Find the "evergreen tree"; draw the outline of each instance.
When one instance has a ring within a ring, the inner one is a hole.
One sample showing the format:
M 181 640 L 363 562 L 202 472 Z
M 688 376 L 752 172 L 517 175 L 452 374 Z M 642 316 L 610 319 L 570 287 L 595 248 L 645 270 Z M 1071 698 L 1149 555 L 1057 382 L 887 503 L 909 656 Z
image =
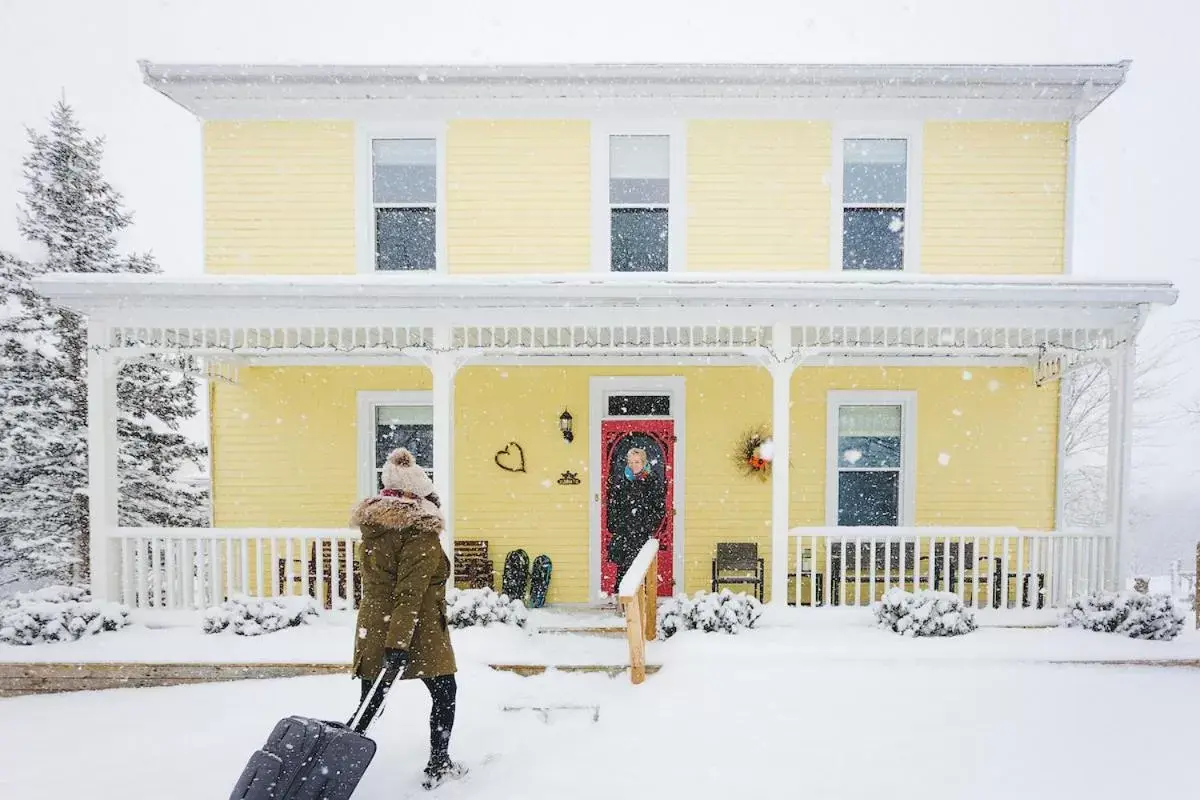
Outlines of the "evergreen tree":
M 104 140 L 86 138 L 70 107 L 61 101 L 51 114 L 49 133 L 29 131 L 30 152 L 24 160 L 25 202 L 19 221 L 20 233 L 43 249 L 42 263 L 28 268 L 8 260 L 6 284 L 27 310 L 25 318 L 37 318 L 47 344 L 40 348 L 12 345 L 14 364 L 19 358 L 24 365 L 10 376 L 0 372 L 0 394 L 29 398 L 9 415 L 20 419 L 0 428 L 0 490 L 7 510 L 0 517 L 0 540 L 23 543 L 9 550 L 24 560 L 23 570 L 34 580 L 63 578 L 58 555 L 69 553 L 86 570 L 88 537 L 86 506 L 86 330 L 79 315 L 52 307 L 28 288 L 28 276 L 35 272 L 160 272 L 150 254 L 119 255 L 116 236 L 133 222 L 120 194 L 104 179 L 101 168 Z M 197 384 L 191 359 L 180 357 L 149 357 L 124 365 L 118 375 L 120 524 L 135 526 L 206 525 L 206 496 L 176 479 L 178 469 L 187 461 L 199 462 L 205 450 L 179 433 L 180 424 L 197 413 Z M 26 442 L 20 431 L 41 435 L 45 445 Z M 32 559 L 34 551 L 57 555 Z
M 73 565 L 80 563 L 78 532 L 87 528 L 86 497 L 77 490 L 86 485 L 86 448 L 77 405 L 77 384 L 68 376 L 60 343 L 60 318 L 53 308 L 30 287 L 35 268 L 0 251 L 0 589 L 18 583 L 65 582 L 71 578 Z

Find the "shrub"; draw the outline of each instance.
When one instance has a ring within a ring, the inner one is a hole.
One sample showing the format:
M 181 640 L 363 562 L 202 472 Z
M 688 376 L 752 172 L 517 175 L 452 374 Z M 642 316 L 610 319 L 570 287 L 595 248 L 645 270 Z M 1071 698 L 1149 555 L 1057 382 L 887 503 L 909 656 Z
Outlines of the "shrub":
M 912 593 L 899 588 L 891 588 L 880 601 L 871 605 L 879 626 L 902 635 L 917 637 L 928 636 L 954 636 L 966 634 L 976 629 L 973 611 L 965 606 L 957 594 L 946 592 L 923 590 Z
M 310 623 L 319 616 L 319 610 L 314 600 L 306 596 L 294 596 L 262 598 L 237 595 L 218 606 L 211 607 L 204 613 L 202 628 L 205 633 L 214 634 L 231 629 L 235 635 L 256 636 Z
M 1172 640 L 1181 632 L 1185 623 L 1185 613 L 1168 594 L 1143 594 L 1135 592 L 1112 592 L 1100 591 L 1076 599 L 1064 613 L 1060 623 L 1065 627 L 1076 627 L 1098 632 L 1122 634 L 1131 638 L 1153 640 Z
M 690 598 L 685 595 L 672 597 L 660 604 L 657 613 L 657 623 L 660 639 L 666 639 L 683 630 L 700 630 L 706 632 L 723 632 L 736 635 L 742 629 L 753 628 L 762 613 L 762 604 L 754 597 L 742 593 L 734 594 L 727 589 L 717 593 L 698 591 Z
M 506 624 L 524 628 L 527 621 L 527 612 L 523 603 L 519 600 L 510 600 L 506 594 L 499 594 L 489 588 L 463 590 L 451 589 L 447 592 L 446 603 L 447 622 L 451 627 L 460 628 L 498 624 Z
M 15 645 L 30 645 L 41 642 L 66 642 L 108 631 L 115 631 L 130 624 L 128 619 L 129 608 L 116 603 L 98 603 L 92 600 L 90 593 L 86 588 L 58 585 L 31 592 L 17 594 L 0 602 L 0 642 Z

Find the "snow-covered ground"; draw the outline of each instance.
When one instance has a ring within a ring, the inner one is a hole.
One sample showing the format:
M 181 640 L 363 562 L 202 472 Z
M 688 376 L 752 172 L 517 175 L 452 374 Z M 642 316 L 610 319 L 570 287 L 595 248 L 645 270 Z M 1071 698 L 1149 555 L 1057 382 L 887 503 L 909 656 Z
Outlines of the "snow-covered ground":
M 460 662 L 460 711 L 452 750 L 474 769 L 468 781 L 436 791 L 443 798 L 604 798 L 627 795 L 632 788 L 653 797 L 976 798 L 1109 798 L 1190 796 L 1190 723 L 1200 715 L 1200 670 L 1186 667 L 1055 665 L 1048 660 L 1200 658 L 1200 635 L 1189 629 L 1173 642 L 1144 642 L 1075 630 L 983 628 L 963 638 L 913 641 L 872 627 L 865 609 L 767 611 L 762 628 L 733 636 L 689 632 L 650 647 L 650 660 L 665 666 L 637 688 L 625 678 L 551 673 L 530 679 L 490 670 L 488 662 L 621 663 L 626 656 L 622 639 L 537 635 L 513 629 L 469 629 L 453 633 Z M 0 700 L 0 797 L 13 800 L 137 800 L 154 797 L 203 800 L 226 796 L 246 759 L 280 716 L 297 713 L 344 720 L 357 700 L 355 682 L 340 676 L 20 697 Z M 130 629 L 72 643 L 4 648 L 1 660 L 345 661 L 354 629 L 335 617 L 320 624 L 259 637 L 204 636 L 195 629 Z M 381 749 L 357 795 L 365 800 L 424 796 L 417 783 L 427 750 L 427 697 L 419 684 L 403 684 L 373 732 Z M 544 722 L 534 713 L 504 706 L 599 705 L 600 721 L 581 711 L 560 711 Z M 538 612 L 533 623 L 554 626 L 568 618 Z M 583 623 L 617 622 L 598 615 Z
M 647 797 L 978 798 L 1146 798 L 1190 796 L 1192 746 L 1186 733 L 1200 713 L 1200 669 L 1035 664 L 992 660 L 1045 647 L 1051 652 L 1200 653 L 1200 640 L 1190 633 L 1175 642 L 1129 642 L 1086 632 L 982 630 L 957 640 L 912 641 L 859 625 L 779 625 L 734 636 L 686 633 L 650 649 L 665 668 L 636 688 L 627 679 L 557 673 L 527 679 L 486 668 L 492 648 L 518 642 L 592 660 L 620 651 L 620 640 L 537 637 L 496 630 L 458 632 L 461 706 L 452 751 L 474 769 L 467 781 L 436 790 L 442 798 L 615 798 L 635 791 Z M 0 700 L 0 796 L 8 800 L 137 800 L 156 797 L 203 800 L 226 796 L 246 759 L 278 717 L 293 713 L 345 719 L 357 698 L 355 682 L 339 676 L 24 697 Z M 427 749 L 427 697 L 419 684 L 402 684 L 373 732 L 381 749 L 356 797 L 378 800 L 424 796 L 417 784 Z M 300 652 L 300 640 L 347 646 L 347 629 L 328 626 L 225 644 Z M 11 650 L 33 654 L 166 636 L 175 648 L 188 631 L 127 631 L 86 642 Z M 561 711 L 544 723 L 535 713 L 503 711 L 505 705 L 595 704 L 601 707 L 598 723 L 585 712 Z
M 717 636 L 685 637 L 649 645 L 648 659 L 669 666 L 718 653 L 766 655 L 790 661 L 866 660 L 883 661 L 921 659 L 1022 662 L 1152 659 L 1157 660 L 1200 659 L 1200 634 L 1189 624 L 1175 641 L 1166 642 L 1143 641 L 1077 630 L 997 627 L 1000 623 L 1043 624 L 1055 620 L 1053 612 L 979 612 L 980 629 L 965 637 L 913 640 L 877 629 L 867 608 L 809 609 L 767 609 L 757 628 L 738 637 Z M 156 629 L 139 625 L 73 642 L 0 647 L 0 661 L 14 662 L 285 663 L 348 663 L 353 643 L 353 616 L 344 613 L 327 614 L 316 623 L 253 638 L 229 634 L 204 635 L 196 625 Z M 619 626 L 622 621 L 610 613 L 579 614 L 540 610 L 531 612 L 528 631 L 509 626 L 455 630 L 452 638 L 461 661 L 485 664 L 628 664 L 625 639 L 566 635 L 535 635 L 537 628 Z

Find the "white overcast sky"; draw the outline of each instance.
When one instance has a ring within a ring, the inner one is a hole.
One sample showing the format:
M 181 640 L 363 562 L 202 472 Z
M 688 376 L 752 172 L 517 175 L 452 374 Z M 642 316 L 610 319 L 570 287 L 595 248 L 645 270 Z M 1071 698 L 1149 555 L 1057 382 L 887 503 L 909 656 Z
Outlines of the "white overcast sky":
M 1075 218 L 1076 274 L 1085 277 L 1167 278 L 1184 292 L 1177 307 L 1159 314 L 1146 333 L 1154 340 L 1179 319 L 1200 318 L 1200 206 L 1195 201 L 1200 169 L 1198 81 L 1200 77 L 1200 4 L 1194 0 L 989 0 L 858 0 L 790 1 L 610 0 L 600 3 L 429 0 L 376 2 L 297 0 L 210 0 L 185 2 L 113 0 L 0 0 L 0 207 L 0 247 L 23 252 L 14 224 L 26 125 L 42 125 L 53 103 L 64 91 L 88 132 L 107 136 L 106 171 L 136 214 L 136 227 L 123 242 L 129 247 L 152 250 L 167 272 L 198 273 L 202 261 L 199 125 L 189 114 L 141 84 L 136 61 L 400 63 L 597 61 L 918 62 L 1134 62 L 1127 83 L 1079 127 Z

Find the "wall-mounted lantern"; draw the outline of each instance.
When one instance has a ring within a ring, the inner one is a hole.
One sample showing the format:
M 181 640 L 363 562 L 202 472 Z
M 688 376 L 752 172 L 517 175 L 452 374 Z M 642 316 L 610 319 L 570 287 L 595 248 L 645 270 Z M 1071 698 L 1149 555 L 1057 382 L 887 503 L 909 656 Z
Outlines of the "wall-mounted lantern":
M 565 408 L 559 419 L 559 424 L 560 430 L 565 441 L 572 442 L 574 437 L 573 430 L 573 418 Z

